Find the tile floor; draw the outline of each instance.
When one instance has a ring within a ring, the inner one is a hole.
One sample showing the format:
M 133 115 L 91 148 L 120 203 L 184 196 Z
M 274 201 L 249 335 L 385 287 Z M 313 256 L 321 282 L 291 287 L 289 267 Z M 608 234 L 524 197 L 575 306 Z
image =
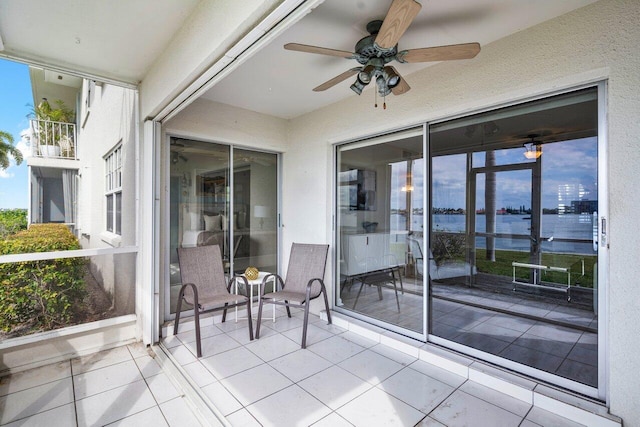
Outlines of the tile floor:
M 0 378 L 0 426 L 44 426 L 48 427 L 91 426 L 199 426 L 187 400 L 173 385 L 160 366 L 140 343 L 93 354 L 81 358 L 29 370 Z
M 279 310 L 277 322 L 264 322 L 259 340 L 249 341 L 246 320 L 206 326 L 202 329 L 203 358 L 195 358 L 195 331 L 185 331 L 167 338 L 157 351 L 165 351 L 197 385 L 208 401 L 218 409 L 232 426 L 374 426 L 378 425 L 463 426 L 574 426 L 578 424 L 403 353 L 311 316 L 307 350 L 300 349 L 302 318 L 299 311 L 290 320 Z M 0 426 L 200 426 L 190 404 L 147 350 L 138 344 L 126 346 L 76 359 L 15 374 L 0 380 Z
M 462 426 L 579 426 L 573 422 L 401 352 L 311 316 L 307 350 L 299 347 L 302 330 L 302 315 L 298 312 L 289 320 L 282 310 L 277 312 L 277 322 L 264 321 L 259 340 L 249 341 L 246 320 L 206 326 L 202 329 L 203 358 L 195 358 L 195 331 L 185 331 L 165 339 L 162 344 L 175 361 L 233 426 L 375 426 L 379 425 Z
M 463 286 L 440 285 L 434 283 L 432 308 L 433 322 L 433 334 L 442 338 L 585 384 L 596 387 L 598 373 L 597 328 L 597 318 L 591 310 L 561 300 L 557 302 L 536 300 L 519 293 L 513 294 L 496 294 L 480 289 Z M 376 287 L 363 287 L 357 306 L 357 311 L 378 319 L 416 331 L 421 330 L 423 322 L 422 295 L 406 292 L 398 295 L 402 310 L 398 311 L 394 290 L 390 287 L 382 287 L 382 300 Z M 341 296 L 345 307 L 352 307 L 360 286 L 344 287 Z M 405 280 L 406 286 L 410 288 L 411 280 Z

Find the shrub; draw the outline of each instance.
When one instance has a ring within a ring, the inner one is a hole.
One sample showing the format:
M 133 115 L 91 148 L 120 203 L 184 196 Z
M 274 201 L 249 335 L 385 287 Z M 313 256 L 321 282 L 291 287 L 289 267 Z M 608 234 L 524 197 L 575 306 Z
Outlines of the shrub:
M 0 329 L 9 332 L 19 328 L 31 331 L 47 330 L 66 325 L 81 306 L 85 291 L 83 276 L 85 262 L 85 258 L 62 258 L 40 261 L 19 262 L 0 264 Z M 64 224 L 34 224 L 27 230 L 16 233 L 0 241 L 0 254 L 29 253 L 81 249 L 78 240 Z
M 0 240 L 10 235 L 27 228 L 27 209 L 0 209 Z

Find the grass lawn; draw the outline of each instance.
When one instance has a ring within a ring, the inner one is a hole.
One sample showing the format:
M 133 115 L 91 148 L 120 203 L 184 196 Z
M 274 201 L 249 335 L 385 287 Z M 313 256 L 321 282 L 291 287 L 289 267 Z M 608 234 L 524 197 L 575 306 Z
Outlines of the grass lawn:
M 571 272 L 571 286 L 580 286 L 589 288 L 593 288 L 593 270 L 597 260 L 597 256 L 584 255 L 549 253 L 542 253 L 542 265 L 557 267 L 569 268 Z M 526 263 L 530 263 L 529 252 L 495 250 L 496 262 L 486 261 L 486 250 L 482 249 L 476 249 L 476 264 L 479 272 L 511 277 L 513 273 L 513 268 L 511 264 L 513 261 Z M 541 278 L 543 282 L 557 283 L 565 286 L 567 282 L 567 274 L 559 272 L 543 272 Z M 530 269 L 524 268 L 516 268 L 516 277 L 525 280 L 529 277 Z M 584 260 L 584 275 L 582 275 L 582 263 Z

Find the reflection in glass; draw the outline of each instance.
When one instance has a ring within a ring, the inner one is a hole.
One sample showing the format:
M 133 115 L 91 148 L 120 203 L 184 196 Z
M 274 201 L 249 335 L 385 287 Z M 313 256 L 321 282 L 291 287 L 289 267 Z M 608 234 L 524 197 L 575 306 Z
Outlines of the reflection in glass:
M 170 311 L 174 313 L 180 282 L 180 273 L 176 248 L 212 245 L 220 246 L 226 273 L 242 274 L 250 265 L 262 271 L 277 272 L 277 154 L 235 149 L 227 145 L 172 138 L 170 145 L 170 208 L 169 252 Z
M 421 244 L 423 232 L 423 172 L 424 168 L 421 131 L 397 135 L 388 142 L 372 143 L 366 146 L 343 146 L 338 149 L 337 182 L 339 264 L 338 268 L 339 288 L 336 304 L 343 309 L 358 313 L 388 324 L 422 334 L 424 327 L 422 258 L 417 247 L 411 248 L 412 242 Z
M 597 210 L 597 94 L 594 88 L 435 125 L 430 128 L 431 160 L 431 230 L 428 269 L 431 282 L 430 326 L 432 334 L 458 349 L 462 346 L 593 387 L 598 387 L 597 306 L 597 247 L 594 243 L 594 215 Z M 524 156 L 528 148 L 537 150 L 539 156 Z

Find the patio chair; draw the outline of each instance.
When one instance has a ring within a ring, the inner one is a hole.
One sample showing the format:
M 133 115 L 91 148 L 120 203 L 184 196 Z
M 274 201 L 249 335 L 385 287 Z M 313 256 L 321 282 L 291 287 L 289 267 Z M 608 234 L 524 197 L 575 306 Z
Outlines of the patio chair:
M 382 286 L 389 284 L 393 286 L 398 312 L 400 312 L 399 297 L 398 298 L 397 280 L 400 284 L 402 293 L 404 294 L 403 284 L 398 262 L 394 255 L 388 253 L 380 260 L 368 258 L 366 270 L 371 272 L 361 275 L 359 279 L 361 284 L 354 302 L 353 309 L 355 310 L 364 286 L 377 286 L 379 300 L 383 300 Z
M 246 305 L 250 340 L 253 340 L 253 331 L 249 298 L 245 296 L 233 294 L 230 291 L 234 278 L 230 278 L 228 282 L 225 277 L 220 249 L 218 245 L 184 248 L 178 248 L 178 254 L 182 284 L 179 292 L 174 327 L 174 335 L 177 334 L 183 300 L 194 307 L 197 348 L 197 356 L 202 357 L 201 346 L 199 315 L 206 312 L 223 310 L 222 323 L 226 320 L 227 309 L 243 305 Z
M 263 304 L 271 304 L 282 305 L 286 307 L 288 317 L 291 318 L 290 307 L 304 308 L 304 318 L 301 348 L 306 348 L 306 340 L 310 301 L 323 294 L 328 321 L 328 325 L 332 323 L 326 290 L 323 280 L 328 250 L 328 245 L 308 244 L 301 244 L 293 243 L 287 272 L 286 281 L 276 274 L 267 275 L 263 280 L 262 292 L 259 306 L 256 330 L 256 338 L 259 338 Z M 276 283 L 274 291 L 265 295 L 264 291 L 267 281 L 275 275 Z M 280 284 L 280 291 L 276 290 Z

